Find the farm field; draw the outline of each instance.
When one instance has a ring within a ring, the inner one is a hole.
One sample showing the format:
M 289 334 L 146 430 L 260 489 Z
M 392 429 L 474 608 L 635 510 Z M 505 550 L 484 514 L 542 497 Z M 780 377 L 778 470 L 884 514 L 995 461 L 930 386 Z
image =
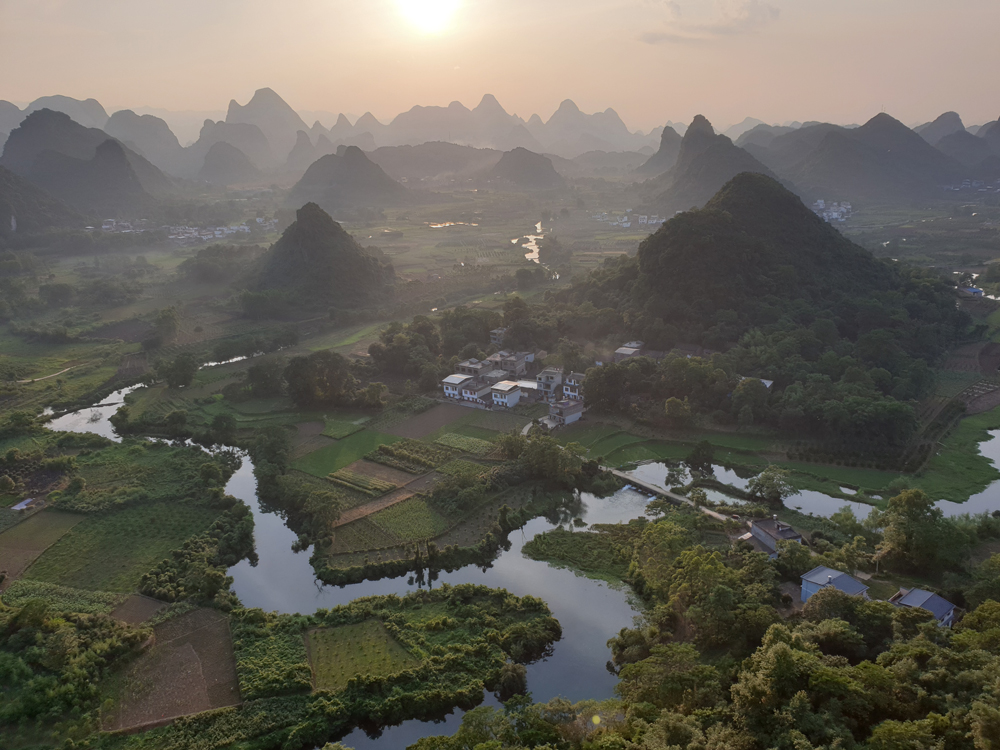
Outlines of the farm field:
M 404 501 L 384 509 L 370 516 L 369 520 L 376 526 L 402 542 L 418 541 L 432 538 L 444 532 L 448 527 L 448 520 L 432 509 L 422 498 L 412 497 Z
M 426 437 L 459 420 L 467 417 L 467 413 L 474 410 L 454 404 L 439 404 L 423 412 L 412 416 L 397 425 L 386 428 L 387 432 L 402 438 L 420 439 Z
M 176 717 L 240 704 L 241 700 L 228 618 L 217 610 L 197 609 L 171 619 L 155 627 L 155 645 L 128 666 L 124 673 L 112 677 L 105 686 L 105 692 L 117 698 L 115 709 L 105 723 L 105 730 L 121 730 L 172 717 Z
M 316 689 L 339 690 L 345 687 L 350 679 L 358 675 L 381 676 L 391 675 L 419 665 L 419 660 L 409 654 L 398 642 L 394 640 L 379 621 L 371 620 L 364 622 L 332 628 L 320 628 L 307 633 L 308 652 Z
M 18 607 L 33 599 L 44 600 L 49 611 L 72 612 L 91 614 L 108 614 L 120 606 L 127 598 L 122 594 L 94 591 L 87 591 L 36 581 L 19 580 L 12 583 L 3 595 L 3 601 L 7 606 Z M 164 603 L 156 602 L 162 607 Z
M 313 452 L 294 461 L 292 467 L 314 476 L 322 478 L 362 458 L 382 445 L 387 445 L 403 439 L 396 436 L 371 430 L 363 430 L 333 444 Z
M 28 567 L 52 545 L 85 519 L 84 515 L 46 510 L 35 514 L 18 524 L 0 534 L 0 570 L 6 571 L 8 577 L 4 585 L 8 585 L 20 577 Z
M 27 579 L 84 589 L 117 592 L 131 592 L 137 587 L 141 576 L 191 537 L 206 530 L 219 514 L 218 510 L 179 503 L 160 502 L 127 507 L 109 515 L 89 515 L 35 561 L 23 575 Z

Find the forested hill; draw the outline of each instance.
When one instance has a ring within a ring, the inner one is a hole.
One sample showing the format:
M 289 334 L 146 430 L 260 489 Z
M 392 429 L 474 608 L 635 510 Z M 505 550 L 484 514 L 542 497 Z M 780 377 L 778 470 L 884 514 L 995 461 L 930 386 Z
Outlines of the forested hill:
M 0 245 L 7 238 L 17 235 L 37 233 L 56 228 L 79 227 L 83 225 L 83 218 L 59 200 L 3 167 L 0 167 Z
M 776 324 L 785 319 L 828 318 L 849 339 L 878 327 L 910 331 L 916 323 L 931 327 L 920 334 L 923 341 L 936 343 L 928 349 L 934 352 L 956 324 L 954 288 L 937 277 L 875 258 L 871 253 L 850 241 L 808 209 L 798 197 L 770 177 L 744 172 L 727 183 L 702 209 L 680 213 L 641 243 L 636 259 L 612 260 L 571 289 L 568 296 L 575 301 L 633 311 L 633 318 L 649 328 L 654 318 L 671 327 L 674 339 L 702 339 L 709 334 L 711 348 L 723 348 L 751 328 Z M 655 348 L 664 348 L 670 341 L 648 341 Z M 638 330 L 634 334 L 655 337 L 655 332 Z
M 926 394 L 934 382 L 931 367 L 970 326 L 969 316 L 955 306 L 955 285 L 934 272 L 878 260 L 811 213 L 798 198 L 775 181 L 759 174 L 741 174 L 729 182 L 704 208 L 677 215 L 641 244 L 636 258 L 613 259 L 559 296 L 559 301 L 608 311 L 624 321 L 626 336 L 644 341 L 649 349 L 667 351 L 679 344 L 698 344 L 721 353 L 704 366 L 728 373 L 730 377 L 754 376 L 775 382 L 750 411 L 728 395 L 731 383 L 715 392 L 681 389 L 694 413 L 729 414 L 743 423 L 764 424 L 856 445 L 904 445 L 918 426 L 911 403 Z M 631 380 L 629 363 L 597 368 L 587 382 L 587 401 L 605 403 L 601 382 L 612 384 L 611 393 L 640 400 L 657 392 L 656 379 L 673 368 L 669 357 L 659 369 Z
M 314 308 L 363 306 L 376 300 L 384 294 L 396 277 L 391 263 L 379 257 L 380 252 L 373 248 L 364 248 L 320 207 L 312 202 L 297 210 L 296 219 L 263 257 L 257 272 L 256 287 L 261 290 L 276 290 L 295 294 L 297 305 Z
M 722 307 L 735 310 L 749 323 L 765 322 L 761 309 L 799 298 L 818 305 L 846 296 L 863 297 L 895 288 L 900 281 L 890 267 L 847 239 L 805 206 L 799 198 L 775 181 L 761 174 L 742 173 L 725 185 L 701 210 L 681 213 L 642 243 L 638 252 L 638 277 L 634 296 L 659 314 L 698 320 Z

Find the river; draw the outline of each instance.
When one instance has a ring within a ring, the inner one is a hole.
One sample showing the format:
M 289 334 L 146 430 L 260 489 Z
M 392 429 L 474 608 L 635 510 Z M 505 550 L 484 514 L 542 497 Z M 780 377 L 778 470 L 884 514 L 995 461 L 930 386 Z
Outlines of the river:
M 544 701 L 560 696 L 573 701 L 611 698 L 617 678 L 605 669 L 611 654 L 606 642 L 622 628 L 632 626 L 639 611 L 628 589 L 598 581 L 522 556 L 523 545 L 537 534 L 557 527 L 556 519 L 537 518 L 510 534 L 510 549 L 501 553 L 486 570 L 472 565 L 450 573 L 442 572 L 432 585 L 471 583 L 506 589 L 519 596 L 532 595 L 545 601 L 562 626 L 563 636 L 547 658 L 528 666 L 528 687 L 535 701 Z M 244 605 L 286 613 L 310 613 L 319 608 L 330 608 L 364 596 L 409 593 L 420 586 L 408 576 L 331 588 L 317 581 L 309 563 L 310 551 L 292 552 L 296 536 L 277 513 L 263 511 L 258 500 L 252 462 L 248 457 L 230 479 L 225 490 L 251 507 L 255 522 L 255 544 L 258 561 L 254 567 L 245 559 L 228 570 L 234 580 L 233 589 Z M 627 488 L 603 499 L 583 492 L 571 516 L 582 518 L 587 524 L 624 522 L 643 515 L 648 496 Z M 370 739 L 359 729 L 343 740 L 346 745 L 358 749 L 394 747 L 402 748 L 426 735 L 454 733 L 460 723 L 462 712 L 454 712 L 442 723 L 411 721 L 386 729 L 380 739 Z M 79 432 L 93 432 L 119 441 L 108 419 L 117 410 L 129 388 L 110 395 L 98 406 L 58 417 L 48 424 L 52 429 Z M 487 703 L 495 704 L 495 698 L 486 694 Z M 563 526 L 572 528 L 567 515 Z
M 564 630 L 550 657 L 528 666 L 528 686 L 535 701 L 546 701 L 559 695 L 572 701 L 611 698 L 616 679 L 604 666 L 611 656 L 606 641 L 624 627 L 631 626 L 639 612 L 626 587 L 617 587 L 524 557 L 521 550 L 529 539 L 558 525 L 554 519 L 536 518 L 510 535 L 511 549 L 501 553 L 486 570 L 473 566 L 442 574 L 432 585 L 472 583 L 507 589 L 517 595 L 532 595 L 545 600 Z M 228 481 L 226 492 L 247 503 L 254 515 L 257 566 L 245 560 L 228 570 L 234 581 L 233 589 L 245 606 L 287 613 L 310 612 L 347 603 L 362 596 L 409 593 L 420 586 L 408 576 L 331 588 L 317 581 L 309 564 L 310 551 L 292 552 L 296 536 L 277 513 L 263 511 L 258 501 L 252 463 L 248 457 Z M 456 710 L 441 723 L 410 721 L 385 729 L 380 737 L 372 740 L 359 729 L 343 739 L 344 744 L 357 750 L 392 747 L 402 748 L 424 736 L 454 733 L 463 713 Z M 583 492 L 573 515 L 581 517 L 587 524 L 624 522 L 643 515 L 648 496 L 626 488 L 603 500 Z M 54 430 L 95 433 L 120 441 L 109 421 L 133 387 L 116 391 L 96 406 L 58 417 L 48 424 Z M 862 519 L 872 506 L 811 491 L 804 491 L 788 499 L 787 506 L 825 517 L 847 505 Z M 961 504 L 942 501 L 938 503 L 947 516 L 1000 509 L 1000 481 Z M 641 480 L 668 490 L 668 463 L 651 463 L 638 466 L 631 474 Z M 715 477 L 722 482 L 744 490 L 748 481 L 723 466 L 715 466 Z M 995 463 L 1000 460 L 1000 429 L 980 445 L 981 452 Z M 711 489 L 710 498 L 733 500 Z M 495 705 L 495 699 L 487 694 L 485 703 Z

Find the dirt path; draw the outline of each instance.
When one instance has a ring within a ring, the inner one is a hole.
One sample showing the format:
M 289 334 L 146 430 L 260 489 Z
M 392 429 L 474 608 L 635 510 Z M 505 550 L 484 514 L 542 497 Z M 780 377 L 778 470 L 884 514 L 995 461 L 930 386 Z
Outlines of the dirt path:
M 89 363 L 79 363 L 81 364 L 74 365 L 56 373 L 41 377 L 15 381 L 19 384 L 28 384 L 47 380 L 63 374 L 71 370 L 82 366 Z

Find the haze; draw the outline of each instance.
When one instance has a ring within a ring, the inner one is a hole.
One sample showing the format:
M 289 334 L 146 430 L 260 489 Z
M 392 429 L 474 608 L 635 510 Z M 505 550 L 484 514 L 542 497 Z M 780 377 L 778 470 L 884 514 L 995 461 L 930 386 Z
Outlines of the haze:
M 33 0 L 0 0 L 0 66 L 6 73 L 0 96 L 23 104 L 48 93 L 98 99 L 111 111 L 122 107 L 222 111 L 232 98 L 245 102 L 258 87 L 270 86 L 298 110 L 360 113 L 369 110 L 384 121 L 416 104 L 476 103 L 486 91 L 495 95 L 510 112 L 547 118 L 564 98 L 572 98 L 585 112 L 614 107 L 630 127 L 648 129 L 669 120 L 686 121 L 698 111 L 725 125 L 752 116 L 771 122 L 812 119 L 846 123 L 863 122 L 883 108 L 905 123 L 923 122 L 946 110 L 957 110 L 968 124 L 994 120 L 1000 110 L 1000 79 L 987 72 L 999 69 L 995 34 L 1000 25 L 1000 5 L 993 0 L 843 0 L 837 4 L 812 0 L 601 0 L 583 3 L 567 0 L 374 0 L 362 3 L 339 0 L 233 0 L 152 2 L 148 0 Z

